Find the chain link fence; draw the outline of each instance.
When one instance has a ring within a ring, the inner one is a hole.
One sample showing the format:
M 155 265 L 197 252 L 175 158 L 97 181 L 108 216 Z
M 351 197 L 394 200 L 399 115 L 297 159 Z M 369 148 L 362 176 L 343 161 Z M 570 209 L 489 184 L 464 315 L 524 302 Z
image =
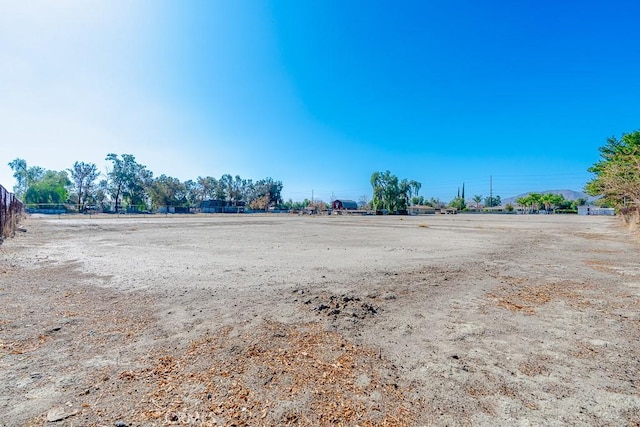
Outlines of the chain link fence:
M 0 243 L 6 238 L 14 236 L 19 220 L 23 213 L 24 207 L 22 202 L 16 198 L 14 194 L 7 191 L 4 187 L 0 185 Z

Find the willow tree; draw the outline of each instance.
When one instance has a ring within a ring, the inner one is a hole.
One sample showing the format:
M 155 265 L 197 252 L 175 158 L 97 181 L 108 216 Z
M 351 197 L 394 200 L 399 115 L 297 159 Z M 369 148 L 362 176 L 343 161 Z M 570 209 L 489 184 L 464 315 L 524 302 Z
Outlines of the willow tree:
M 640 129 L 631 133 L 623 134 L 621 138 L 611 137 L 607 139 L 607 143 L 599 149 L 601 158 L 588 170 L 596 176 L 586 185 L 585 190 L 591 196 L 602 196 L 603 201 L 615 207 L 624 214 L 631 214 L 637 218 L 640 211 Z
M 374 172 L 371 176 L 370 182 L 373 189 L 372 207 L 376 210 L 385 209 L 390 212 L 396 212 L 400 210 L 406 210 L 412 195 L 418 196 L 421 185 L 418 181 L 404 179 L 401 181 L 389 171 L 383 172 Z

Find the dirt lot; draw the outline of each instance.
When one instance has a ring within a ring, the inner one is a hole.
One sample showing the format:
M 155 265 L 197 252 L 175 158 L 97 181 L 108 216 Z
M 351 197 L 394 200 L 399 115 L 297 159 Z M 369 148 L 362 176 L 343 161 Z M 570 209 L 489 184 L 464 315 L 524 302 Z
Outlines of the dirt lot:
M 640 242 L 612 218 L 564 216 L 499 216 L 459 215 L 419 217 L 179 216 L 28 218 L 24 225 L 29 230 L 0 245 L 0 425 L 99 426 L 236 425 L 640 425 Z

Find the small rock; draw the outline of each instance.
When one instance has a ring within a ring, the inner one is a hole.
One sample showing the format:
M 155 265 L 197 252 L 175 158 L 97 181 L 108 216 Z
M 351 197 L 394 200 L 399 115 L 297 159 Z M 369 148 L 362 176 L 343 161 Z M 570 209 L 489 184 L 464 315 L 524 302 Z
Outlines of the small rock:
M 372 305 L 368 304 L 369 303 L 364 303 L 363 305 L 362 303 L 362 308 L 366 313 L 377 314 L 377 308 Z
M 47 414 L 47 418 L 46 418 L 48 422 L 55 422 L 60 421 L 75 415 L 80 411 L 76 410 L 70 412 L 66 412 L 64 407 L 52 407 Z
M 128 427 L 129 425 L 129 424 L 122 421 L 118 421 L 113 425 L 116 427 Z
M 363 373 L 357 377 L 355 384 L 359 387 L 363 388 L 368 387 L 371 382 L 371 380 L 369 376 Z

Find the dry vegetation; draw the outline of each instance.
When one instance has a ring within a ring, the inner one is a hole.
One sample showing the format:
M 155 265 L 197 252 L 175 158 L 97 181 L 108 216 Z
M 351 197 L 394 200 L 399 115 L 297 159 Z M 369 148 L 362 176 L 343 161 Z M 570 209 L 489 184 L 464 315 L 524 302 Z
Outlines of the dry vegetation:
M 5 309 L 0 316 L 0 399 L 1 425 L 96 426 L 229 425 L 303 425 L 386 426 L 499 424 L 636 425 L 640 422 L 638 385 L 640 328 L 640 271 L 637 266 L 638 241 L 609 219 L 494 217 L 363 218 L 211 217 L 131 219 L 123 218 L 29 219 L 28 231 L 0 247 L 0 296 Z

